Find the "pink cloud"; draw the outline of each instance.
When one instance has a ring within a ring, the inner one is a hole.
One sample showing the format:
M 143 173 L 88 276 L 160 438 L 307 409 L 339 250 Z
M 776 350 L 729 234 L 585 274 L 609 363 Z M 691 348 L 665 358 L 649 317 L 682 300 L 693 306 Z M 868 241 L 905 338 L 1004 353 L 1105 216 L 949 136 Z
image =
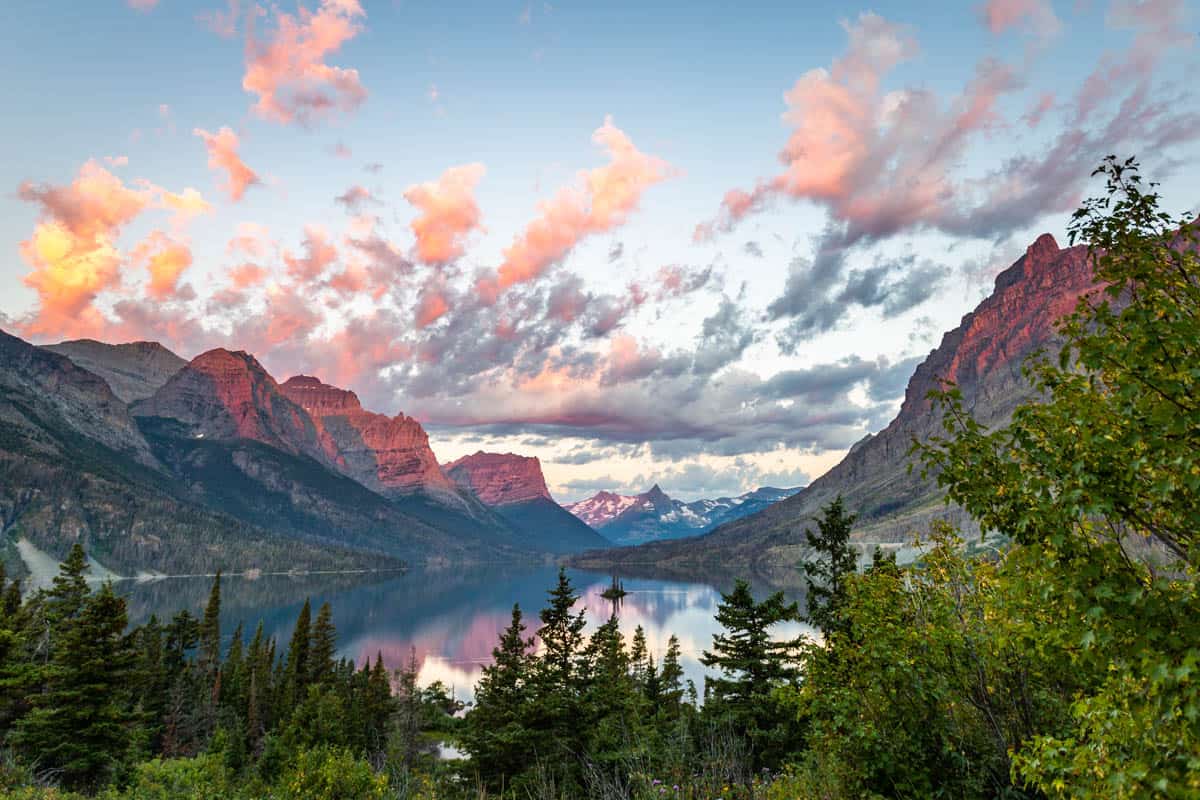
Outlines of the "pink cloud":
M 834 219 L 848 224 L 847 244 L 860 238 L 885 236 L 911 225 L 937 225 L 954 211 L 957 188 L 950 176 L 971 138 L 1004 124 L 996 110 L 997 99 L 1023 85 L 1014 71 L 1000 62 L 986 59 L 977 65 L 976 74 L 959 96 L 946 103 L 925 89 L 884 91 L 881 84 L 893 69 L 917 55 L 918 46 L 908 29 L 867 12 L 854 23 L 843 23 L 849 38 L 848 50 L 827 69 L 810 70 L 784 95 L 788 108 L 783 117 L 793 131 L 778 157 L 785 169 L 774 177 L 759 181 L 752 191 L 736 189 L 726 193 L 716 218 L 697 227 L 695 238 L 701 241 L 717 231 L 726 231 L 779 196 L 813 201 L 828 208 Z
M 334 201 L 345 206 L 348 211 L 355 212 L 359 210 L 365 205 L 378 202 L 369 190 L 360 185 L 354 185 L 349 188 L 341 195 L 334 198 Z
M 1056 35 L 1061 28 L 1061 23 L 1048 0 L 987 0 L 981 10 L 984 21 L 990 31 L 994 34 L 1002 33 L 1011 28 L 1024 24 L 1038 37 L 1044 39 Z
M 250 262 L 245 262 L 230 269 L 228 274 L 233 288 L 239 291 L 256 286 L 264 282 L 269 273 L 265 268 Z
M 251 186 L 260 183 L 258 175 L 244 163 L 238 155 L 239 139 L 235 132 L 224 126 L 215 134 L 199 128 L 193 129 L 193 134 L 203 139 L 208 155 L 208 165 L 211 169 L 225 171 L 226 179 L 221 188 L 227 192 L 231 200 L 236 202 L 241 200 L 246 190 Z
M 187 245 L 171 238 L 161 230 L 155 230 L 135 246 L 131 255 L 135 262 L 144 263 L 150 275 L 147 291 L 151 298 L 162 301 L 174 298 L 178 290 L 177 284 L 181 274 L 192 265 L 192 253 Z
M 158 5 L 158 0 L 126 0 L 129 7 L 138 11 L 145 12 L 153 10 Z
M 420 212 L 410 225 L 416 238 L 416 256 L 423 263 L 438 265 L 445 264 L 461 257 L 465 249 L 465 239 L 472 232 L 481 228 L 481 214 L 474 197 L 475 187 L 486 171 L 479 162 L 447 168 L 436 181 L 413 185 L 404 190 L 404 198 Z
M 309 224 L 304 226 L 304 242 L 305 256 L 298 257 L 286 252 L 284 258 L 289 276 L 299 283 L 311 282 L 322 274 L 328 266 L 337 259 L 338 252 L 322 228 L 316 225 Z
M 261 117 L 281 123 L 297 122 L 305 124 L 335 111 L 352 112 L 363 103 L 367 95 L 356 70 L 329 65 L 324 61 L 362 30 L 360 20 L 366 16 L 358 0 L 322 0 L 316 13 L 301 7 L 297 15 L 277 12 L 274 34 L 267 40 L 256 40 L 252 29 L 247 37 L 246 54 L 246 71 L 243 78 L 243 89 L 259 98 L 252 108 Z
M 257 258 L 261 258 L 267 253 L 271 242 L 269 230 L 264 225 L 250 222 L 240 222 L 237 226 L 234 236 L 229 240 L 226 249 L 229 253 L 244 253 Z
M 1171 49 L 1191 47 L 1197 38 L 1189 23 L 1187 8 L 1182 0 L 1114 0 L 1106 18 L 1108 26 L 1115 29 L 1132 31 L 1134 36 L 1130 46 L 1122 53 L 1109 53 L 1085 80 L 1076 97 L 1076 121 L 1081 123 L 1088 119 L 1095 110 L 1114 95 L 1116 89 L 1131 83 L 1145 88 L 1160 61 Z
M 1021 119 L 1026 122 L 1031 129 L 1039 126 L 1044 116 L 1053 109 L 1055 101 L 1055 96 L 1053 92 L 1046 92 L 1041 94 L 1037 101 Z
M 38 294 L 37 316 L 26 325 L 26 332 L 32 335 L 47 334 L 85 335 L 102 326 L 102 317 L 92 304 L 98 294 L 119 284 L 122 259 L 115 242 L 122 229 L 154 201 L 148 189 L 132 189 L 94 161 L 87 161 L 71 184 L 59 187 L 24 183 L 17 190 L 21 199 L 41 206 L 42 216 L 29 239 L 20 244 L 21 253 L 33 269 L 23 281 Z
M 671 168 L 665 161 L 639 151 L 627 135 L 606 118 L 604 125 L 593 132 L 592 141 L 608 153 L 609 164 L 579 174 L 579 185 L 561 189 L 552 199 L 539 205 L 540 213 L 504 253 L 504 258 L 495 278 L 486 277 L 478 283 L 479 294 L 486 298 L 507 287 L 536 279 L 552 265 L 565 257 L 576 244 L 588 235 L 610 230 L 623 224 L 631 212 L 635 210 L 645 189 L 671 176 Z
M 82 165 L 74 181 L 64 186 L 22 184 L 17 188 L 20 199 L 39 205 L 42 212 L 30 238 L 20 244 L 21 253 L 32 269 L 23 281 L 38 294 L 37 308 L 21 327 L 27 335 L 100 335 L 110 323 L 93 304 L 100 293 L 117 289 L 122 285 L 122 270 L 128 260 L 116 241 L 127 225 L 149 208 L 174 212 L 171 220 L 177 235 L 191 218 L 212 209 L 198 191 L 189 188 L 177 194 L 141 178 L 128 185 L 91 159 Z M 190 264 L 191 255 L 186 246 L 158 231 L 133 250 L 135 261 L 145 262 L 152 275 L 147 290 L 159 297 L 173 296 L 178 275 Z
M 429 286 L 422 291 L 417 306 L 415 317 L 415 323 L 418 329 L 422 329 L 430 325 L 449 311 L 450 307 L 449 299 L 443 289 L 435 286 Z

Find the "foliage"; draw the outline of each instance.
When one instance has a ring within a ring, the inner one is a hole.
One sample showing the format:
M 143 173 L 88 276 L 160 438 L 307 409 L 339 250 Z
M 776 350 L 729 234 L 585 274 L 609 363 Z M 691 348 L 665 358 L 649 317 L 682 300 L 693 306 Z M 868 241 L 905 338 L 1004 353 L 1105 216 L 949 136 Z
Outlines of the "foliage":
M 848 541 L 857 516 L 846 511 L 842 496 L 838 495 L 822 512 L 822 516 L 817 521 L 818 531 L 805 530 L 806 541 L 814 557 L 802 563 L 806 581 L 806 615 L 809 621 L 824 632 L 830 632 L 839 626 L 839 613 L 845 598 L 844 585 L 847 576 L 853 574 L 857 568 L 857 550 Z
M 1107 178 L 1108 196 L 1087 202 L 1074 216 L 1070 238 L 1084 240 L 1104 292 L 1084 299 L 1061 326 L 1068 343 L 1058 358 L 1031 363 L 1027 372 L 1047 400 L 1019 407 L 1007 429 L 988 433 L 963 413 L 957 391 L 942 394 L 949 435 L 924 452 L 951 500 L 964 506 L 984 527 L 1010 534 L 1022 548 L 1028 569 L 1010 576 L 1016 587 L 1048 606 L 1051 623 L 1031 632 L 1029 646 L 1055 655 L 1065 673 L 1081 678 L 1069 730 L 1040 730 L 1015 761 L 1020 779 L 1054 797 L 1134 797 L 1183 796 L 1200 791 L 1200 693 L 1192 677 L 1200 652 L 1200 598 L 1195 577 L 1200 557 L 1200 277 L 1193 228 L 1158 211 L 1158 194 L 1144 190 L 1134 162 L 1109 158 L 1098 171 Z

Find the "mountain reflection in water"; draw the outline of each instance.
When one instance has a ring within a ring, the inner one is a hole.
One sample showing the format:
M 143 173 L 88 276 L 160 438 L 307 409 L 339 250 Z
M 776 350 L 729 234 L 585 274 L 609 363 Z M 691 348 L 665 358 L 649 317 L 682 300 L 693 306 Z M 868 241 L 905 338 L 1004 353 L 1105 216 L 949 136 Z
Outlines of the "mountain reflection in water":
M 415 654 L 420 685 L 440 681 L 453 688 L 458 698 L 469 701 L 479 677 L 510 618 L 512 605 L 519 602 L 532 636 L 548 589 L 557 582 L 557 567 L 508 565 L 437 571 L 414 570 L 401 574 L 239 577 L 222 580 L 222 628 L 228 642 L 237 623 L 243 623 L 247 641 L 261 619 L 265 632 L 285 647 L 304 599 L 310 598 L 314 613 L 324 601 L 331 603 L 340 652 L 360 665 L 380 652 L 388 668 L 399 669 Z M 705 670 L 698 659 L 719 628 L 714 618 L 721 593 L 712 583 L 624 576 L 625 595 L 616 609 L 627 641 L 638 624 L 645 629 L 648 647 L 660 663 L 672 633 L 679 638 L 685 675 L 702 693 Z M 170 578 L 143 584 L 122 582 L 115 586 L 129 601 L 130 623 L 139 624 L 155 613 L 163 621 L 184 608 L 200 616 L 212 581 L 204 578 Z M 609 617 L 614 604 L 600 595 L 611 585 L 611 575 L 568 569 L 591 629 Z M 810 629 L 798 623 L 777 628 L 776 636 L 793 636 Z M 755 586 L 755 596 L 764 596 L 771 587 Z

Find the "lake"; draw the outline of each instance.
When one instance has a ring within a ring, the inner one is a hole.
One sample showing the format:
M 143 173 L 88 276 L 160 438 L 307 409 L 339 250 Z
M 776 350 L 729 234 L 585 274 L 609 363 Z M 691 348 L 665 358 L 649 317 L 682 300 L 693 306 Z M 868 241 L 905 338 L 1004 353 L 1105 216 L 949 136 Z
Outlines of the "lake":
M 453 688 L 459 700 L 471 701 L 474 687 L 503 630 L 510 622 L 512 605 L 519 602 L 532 635 L 548 589 L 557 583 L 557 567 L 505 565 L 428 571 L 414 570 L 398 574 L 231 577 L 222 580 L 222 623 L 227 645 L 235 625 L 243 622 L 247 642 L 261 619 L 266 635 L 275 637 L 284 651 L 304 599 L 310 598 L 314 615 L 323 601 L 331 604 L 341 655 L 361 664 L 381 653 L 388 668 L 400 668 L 415 654 L 419 685 L 440 681 Z M 705 670 L 698 659 L 720 629 L 714 618 L 720 598 L 720 590 L 709 582 L 624 576 L 625 595 L 617 611 L 628 642 L 636 626 L 642 625 L 656 662 L 660 662 L 672 633 L 680 640 L 684 673 L 702 693 Z M 131 625 L 143 622 L 153 613 L 165 620 L 185 607 L 199 617 L 207 600 L 211 578 L 165 578 L 148 583 L 118 582 L 115 588 L 128 599 Z M 591 629 L 608 618 L 613 604 L 600 595 L 612 583 L 610 575 L 568 569 Z M 812 630 L 798 623 L 777 627 L 776 636 L 793 636 Z M 755 586 L 755 595 L 762 598 L 771 587 Z

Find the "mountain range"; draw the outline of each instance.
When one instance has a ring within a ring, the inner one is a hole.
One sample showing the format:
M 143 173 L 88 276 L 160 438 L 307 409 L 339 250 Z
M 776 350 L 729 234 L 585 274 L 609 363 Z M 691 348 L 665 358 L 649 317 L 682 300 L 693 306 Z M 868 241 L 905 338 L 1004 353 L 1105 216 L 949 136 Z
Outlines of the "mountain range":
M 104 566 L 125 574 L 267 567 L 287 569 L 364 567 L 541 558 L 607 545 L 607 541 L 552 501 L 536 458 L 480 453 L 442 469 L 419 422 L 402 414 L 391 417 L 364 409 L 354 393 L 301 374 L 279 384 L 249 352 L 214 349 L 187 361 L 151 341 L 114 345 L 82 339 L 41 348 L 0 331 L 0 518 L 6 562 L 16 561 L 20 542 L 60 556 L 77 540 Z M 495 480 L 505 470 L 519 472 L 534 491 Z
M 931 520 L 941 517 L 969 532 L 972 524 L 960 508 L 946 505 L 933 477 L 922 478 L 919 460 L 909 454 L 912 443 L 943 432 L 941 415 L 927 395 L 950 380 L 960 390 L 964 409 L 986 427 L 1005 425 L 1016 406 L 1034 396 L 1021 368 L 1034 351 L 1056 352 L 1063 345 L 1055 322 L 1075 308 L 1079 299 L 1098 288 L 1083 246 L 1060 248 L 1052 235 L 1044 234 L 1025 250 L 1025 254 L 996 277 L 993 292 L 944 336 L 910 377 L 901 409 L 886 428 L 857 442 L 837 465 L 795 495 L 757 512 L 721 525 L 699 537 L 658 542 L 579 557 L 578 564 L 595 568 L 633 568 L 653 563 L 660 570 L 736 569 L 762 574 L 789 572 L 804 553 L 804 532 L 824 505 L 842 494 L 849 511 L 860 515 L 853 537 L 863 543 L 902 543 L 927 530 Z
M 693 536 L 706 532 L 722 524 L 757 512 L 798 492 L 799 488 L 783 489 L 764 487 L 738 496 L 698 500 L 686 503 L 670 497 L 656 484 L 646 492 L 636 495 L 624 495 L 603 491 L 587 499 L 566 505 L 565 509 L 596 530 L 608 540 L 616 545 L 628 545 Z
M 761 571 L 794 564 L 803 553 L 804 531 L 820 508 L 840 493 L 859 520 L 855 535 L 861 542 L 904 543 L 938 517 L 970 526 L 961 510 L 946 506 L 934 480 L 924 479 L 909 453 L 912 443 L 941 432 L 941 417 L 927 394 L 950 380 L 960 389 L 965 409 L 986 426 L 1002 425 L 1032 392 L 1020 368 L 1029 354 L 1061 346 L 1055 322 L 1096 286 L 1083 247 L 1062 248 L 1045 234 L 996 279 L 993 291 L 915 368 L 898 414 L 885 429 L 856 443 L 841 462 L 802 490 L 764 488 L 738 497 L 685 503 L 668 497 L 658 486 L 634 496 L 603 492 L 564 508 L 553 501 L 536 457 L 482 452 L 440 464 L 420 423 L 402 414 L 391 417 L 364 409 L 355 393 L 300 374 L 278 383 L 249 352 L 215 349 L 186 361 L 152 341 L 113 345 L 81 339 L 41 348 L 0 331 L 0 516 L 6 561 L 21 540 L 58 556 L 77 540 L 111 569 L 131 572 L 232 569 L 266 564 L 326 568 L 407 562 L 433 565 L 579 554 L 576 564 L 606 569 L 651 564 L 665 570 L 748 568 Z

